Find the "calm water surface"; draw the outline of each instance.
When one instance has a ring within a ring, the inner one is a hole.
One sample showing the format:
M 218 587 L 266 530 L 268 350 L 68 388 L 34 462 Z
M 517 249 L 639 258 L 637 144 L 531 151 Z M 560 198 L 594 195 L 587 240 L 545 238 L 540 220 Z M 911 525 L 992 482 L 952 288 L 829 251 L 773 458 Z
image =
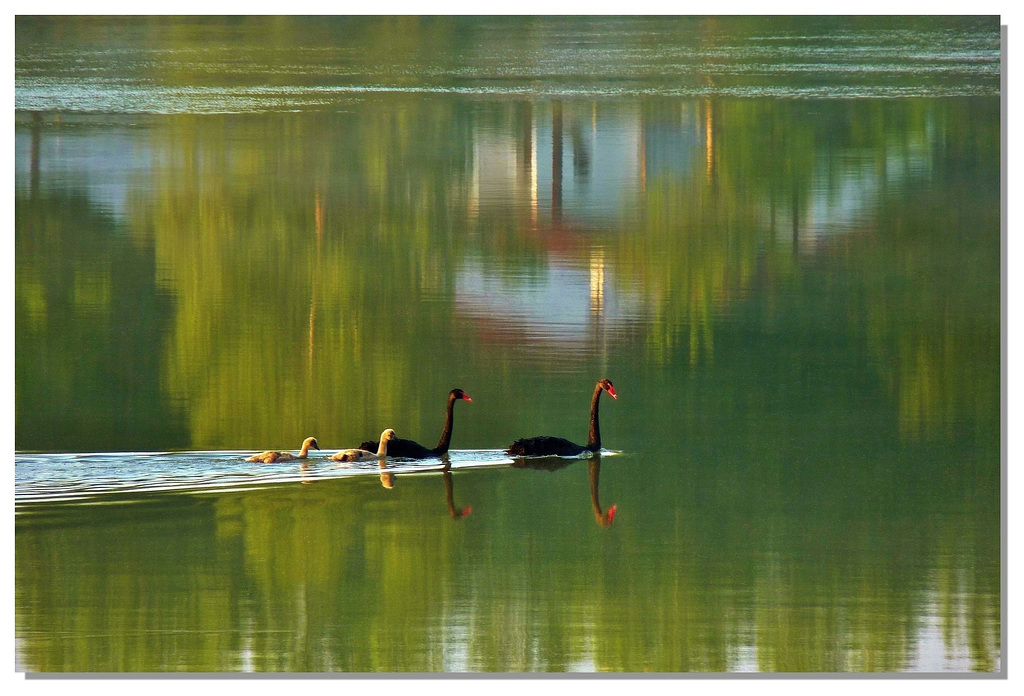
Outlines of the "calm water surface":
M 1000 672 L 1000 68 L 998 19 L 389 19 L 115 20 L 19 18 L 16 24 L 15 224 L 16 408 L 16 666 L 21 671 L 243 671 Z M 461 386 L 474 400 L 456 403 L 450 458 L 340 466 L 326 462 L 249 464 L 244 457 L 264 448 L 293 449 L 313 434 L 327 454 L 377 436 L 385 426 L 432 447 L 443 425 L 446 394 Z M 514 461 L 501 452 L 514 438 L 547 433 L 585 442 L 592 385 L 608 376 L 620 397 L 601 401 L 602 453 L 591 458 Z

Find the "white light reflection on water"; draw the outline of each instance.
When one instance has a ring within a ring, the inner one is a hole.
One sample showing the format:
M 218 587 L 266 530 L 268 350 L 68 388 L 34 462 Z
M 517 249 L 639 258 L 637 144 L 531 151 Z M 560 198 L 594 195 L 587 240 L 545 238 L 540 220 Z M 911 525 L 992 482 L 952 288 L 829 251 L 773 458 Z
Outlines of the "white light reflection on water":
M 162 492 L 209 492 L 258 488 L 284 483 L 300 483 L 355 476 L 379 476 L 380 468 L 377 461 L 344 464 L 328 460 L 326 455 L 301 461 L 286 461 L 267 464 L 246 462 L 252 451 L 169 452 L 124 453 L 17 454 L 15 458 L 15 507 L 40 502 L 100 501 L 104 495 Z M 501 450 L 463 450 L 448 453 L 452 469 L 506 466 L 512 462 Z M 442 460 L 434 458 L 420 461 L 387 459 L 387 469 L 394 474 L 435 473 L 442 469 Z
M 232 113 L 322 108 L 354 95 L 392 92 L 506 96 L 638 96 L 642 95 L 819 98 L 938 97 L 998 94 L 1001 65 L 998 33 L 977 23 L 894 31 L 879 27 L 859 29 L 839 21 L 835 35 L 819 31 L 805 32 L 787 20 L 762 22 L 764 31 L 749 35 L 740 21 L 734 33 L 679 19 L 646 20 L 532 21 L 528 29 L 500 19 L 477 19 L 465 26 L 479 38 L 470 48 L 457 52 L 366 52 L 350 22 L 317 20 L 320 31 L 309 33 L 302 19 L 291 20 L 298 41 L 265 42 L 265 36 L 290 24 L 279 19 L 269 27 L 258 22 L 220 26 L 201 49 L 161 40 L 158 32 L 128 30 L 113 47 L 107 33 L 93 35 L 80 26 L 76 42 L 57 50 L 44 30 L 36 38 L 32 21 L 22 22 L 15 59 L 16 109 L 138 113 Z M 201 84 L 160 83 L 161 74 L 203 76 Z M 376 21 L 361 29 L 373 32 Z
M 494 336 L 498 341 L 520 336 L 526 343 L 543 345 L 546 350 L 577 353 L 584 346 L 596 351 L 610 339 L 625 334 L 641 312 L 642 302 L 638 294 L 615 291 L 611 270 L 599 263 L 583 268 L 553 260 L 547 266 L 530 273 L 510 275 L 469 260 L 458 270 L 456 290 L 456 308 L 475 324 L 483 337 Z
M 659 96 L 705 98 L 717 96 L 809 99 L 992 96 L 992 89 L 982 85 L 940 85 L 927 88 L 882 85 L 874 86 L 767 86 L 757 85 L 709 87 L 705 86 L 655 88 L 573 86 L 548 87 L 464 86 L 412 86 L 360 85 L 317 87 L 291 86 L 282 87 L 148 88 L 141 90 L 128 90 L 122 87 L 82 86 L 69 83 L 60 83 L 46 87 L 32 86 L 19 87 L 16 97 L 16 109 L 24 111 L 57 111 L 93 113 L 216 114 L 283 112 L 318 108 L 345 103 L 354 96 L 393 93 L 416 94 L 449 94 L 486 96 L 581 97 L 620 97 Z M 739 69 L 734 67 L 720 72 L 727 74 L 757 73 L 755 66 Z M 802 70 L 822 72 L 821 66 L 807 66 Z M 892 72 L 873 68 L 870 72 Z M 851 72 L 847 67 L 835 71 Z
M 290 483 L 310 483 L 315 481 L 360 476 L 381 476 L 381 468 L 377 461 L 341 463 L 328 460 L 329 453 L 302 461 L 293 460 L 266 464 L 244 461 L 255 451 L 222 451 L 31 454 L 15 454 L 15 500 L 17 513 L 28 512 L 24 507 L 33 503 L 58 502 L 74 502 L 81 504 L 125 503 L 127 497 L 140 493 L 173 492 L 211 493 L 225 490 L 242 491 Z M 452 450 L 448 456 L 451 470 L 503 467 L 511 465 L 513 460 L 501 450 Z M 385 470 L 394 475 L 435 474 L 443 470 L 443 461 L 438 458 L 415 460 L 388 458 Z M 613 456 L 616 452 L 602 450 L 602 456 Z
M 972 598 L 969 594 L 955 593 L 956 600 L 952 607 L 944 607 L 944 602 L 937 578 L 932 580 L 932 585 L 927 591 L 928 596 L 918 617 L 919 624 L 913 643 L 915 647 L 906 671 L 926 673 L 948 673 L 953 672 L 970 673 L 978 670 L 971 650 L 979 647 L 971 642 L 979 639 L 989 644 L 984 646 L 987 653 L 993 656 L 992 672 L 1001 672 L 1001 651 L 981 634 L 971 636 L 971 619 L 972 609 L 969 604 Z

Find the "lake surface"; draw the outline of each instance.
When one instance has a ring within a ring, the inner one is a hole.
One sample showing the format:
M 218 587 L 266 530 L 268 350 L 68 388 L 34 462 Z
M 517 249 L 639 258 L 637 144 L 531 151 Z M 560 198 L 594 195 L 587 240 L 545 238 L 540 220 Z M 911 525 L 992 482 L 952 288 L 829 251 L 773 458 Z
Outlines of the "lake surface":
M 1002 672 L 1000 478 L 1000 38 L 998 18 L 400 18 L 117 19 L 17 17 L 15 65 L 15 658 L 18 671 L 557 672 Z M 385 427 L 432 447 L 442 430 L 447 392 L 458 386 L 473 398 L 455 404 L 452 450 L 447 458 L 338 466 L 322 456 L 376 438 Z M 590 457 L 515 461 L 501 451 L 516 438 L 549 433 L 585 443 L 593 384 L 609 377 L 619 398 L 601 400 L 602 453 Z M 323 447 L 306 463 L 248 464 L 246 456 L 267 448 L 295 450 L 310 435 Z

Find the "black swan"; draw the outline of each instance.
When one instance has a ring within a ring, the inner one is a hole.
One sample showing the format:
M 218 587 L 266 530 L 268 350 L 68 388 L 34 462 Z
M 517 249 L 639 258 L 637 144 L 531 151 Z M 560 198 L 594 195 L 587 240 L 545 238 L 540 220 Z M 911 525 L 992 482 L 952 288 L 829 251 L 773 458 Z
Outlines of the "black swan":
M 453 426 L 453 410 L 454 402 L 458 400 L 473 401 L 462 389 L 457 388 L 450 391 L 448 398 L 445 424 L 438 445 L 433 449 L 429 449 L 414 441 L 400 438 L 395 438 L 388 446 L 388 456 L 397 457 L 417 459 L 440 456 L 448 452 Z M 377 444 L 372 441 L 366 441 L 359 446 L 361 450 L 373 451 Z
M 333 461 L 352 462 L 370 460 L 385 457 L 388 453 L 389 442 L 396 440 L 394 429 L 386 429 L 381 435 L 379 445 L 376 453 L 365 450 L 361 448 L 357 449 L 349 449 L 340 451 L 330 457 Z
M 288 452 L 274 451 L 265 451 L 259 454 L 249 457 L 244 461 L 251 462 L 255 462 L 272 463 L 278 461 L 286 461 L 298 459 L 306 459 L 310 448 L 320 450 L 318 443 L 314 437 L 308 437 L 303 442 L 300 452 L 297 457 Z
M 592 399 L 590 425 L 589 441 L 586 446 L 582 446 L 563 438 L 548 436 L 541 436 L 516 440 L 505 452 L 514 456 L 574 456 L 587 451 L 596 452 L 601 449 L 601 443 L 598 408 L 601 392 L 606 391 L 614 399 L 618 399 L 611 381 L 603 379 L 596 384 Z

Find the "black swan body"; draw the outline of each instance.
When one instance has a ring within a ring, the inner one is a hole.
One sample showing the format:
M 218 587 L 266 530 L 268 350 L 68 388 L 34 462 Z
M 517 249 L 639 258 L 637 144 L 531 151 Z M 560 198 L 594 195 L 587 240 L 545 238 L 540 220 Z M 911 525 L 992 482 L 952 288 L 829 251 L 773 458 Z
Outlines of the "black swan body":
M 541 436 L 516 440 L 505 452 L 514 456 L 574 456 L 586 452 L 598 452 L 601 448 L 598 407 L 601 393 L 605 390 L 613 399 L 617 399 L 617 395 L 611 381 L 607 379 L 602 379 L 596 384 L 592 399 L 590 425 L 589 441 L 587 445 L 583 446 L 563 438 L 548 436 Z
M 448 395 L 445 425 L 437 446 L 433 449 L 429 449 L 414 441 L 397 437 L 388 443 L 387 452 L 388 456 L 393 457 L 419 459 L 440 456 L 448 452 L 452 433 L 453 421 L 453 407 L 456 400 L 473 401 L 462 389 L 455 388 Z M 360 449 L 371 451 L 376 451 L 377 443 L 372 441 L 366 441 L 360 445 Z

